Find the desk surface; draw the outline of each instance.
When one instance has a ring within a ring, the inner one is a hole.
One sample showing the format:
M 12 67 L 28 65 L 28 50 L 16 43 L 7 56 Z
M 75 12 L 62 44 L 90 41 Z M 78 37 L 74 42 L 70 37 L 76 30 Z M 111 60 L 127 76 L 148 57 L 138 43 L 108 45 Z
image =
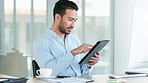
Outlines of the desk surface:
M 87 76 L 87 77 L 83 77 L 83 78 L 93 79 L 94 81 L 89 83 L 110 83 L 108 81 L 109 80 L 109 76 L 108 75 L 92 75 L 92 76 L 89 76 L 89 77 Z M 124 80 L 126 80 L 126 83 L 148 83 L 148 77 L 133 77 L 133 78 L 124 78 Z M 50 83 L 50 82 L 47 82 L 44 80 L 43 79 L 38 79 L 38 78 L 29 78 L 29 80 L 27 81 L 27 83 Z M 115 81 L 114 83 L 116 83 Z M 52 83 L 52 82 L 51 82 Z M 55 82 L 54 83 L 55 83 Z M 111 83 L 111 82 L 110 82 Z M 112 83 L 113 83 L 113 82 Z
M 91 83 L 110 83 L 108 82 L 109 78 L 109 75 L 91 75 L 93 76 L 88 76 L 82 77 L 80 78 L 85 78 L 95 80 L 92 82 L 88 82 Z M 148 83 L 148 77 L 134 77 L 130 78 L 124 78 L 127 82 L 125 83 Z M 49 83 L 51 82 L 46 82 L 45 80 L 37 78 L 30 77 L 28 81 L 26 82 L 29 83 Z M 0 74 L 0 78 L 6 78 L 4 77 L 8 78 L 12 78 L 12 76 L 4 75 Z M 114 83 L 116 83 L 115 81 Z

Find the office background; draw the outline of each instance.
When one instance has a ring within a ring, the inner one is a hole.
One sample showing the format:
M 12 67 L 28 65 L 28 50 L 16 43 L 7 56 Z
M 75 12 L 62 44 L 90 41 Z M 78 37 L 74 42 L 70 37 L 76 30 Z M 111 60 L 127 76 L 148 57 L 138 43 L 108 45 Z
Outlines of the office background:
M 114 74 L 124 73 L 124 69 L 125 70 L 129 68 L 129 60 L 131 41 L 131 37 L 133 26 L 133 14 L 135 6 L 139 1 L 143 2 L 147 0 L 92 0 L 94 1 L 88 0 L 71 0 L 78 4 L 79 8 L 78 14 L 79 18 L 75 25 L 73 32 L 74 33 L 79 37 L 83 44 L 84 43 L 90 43 L 94 44 L 97 40 L 108 39 L 112 40 L 111 41 L 105 48 L 101 53 L 101 59 L 99 63 L 94 66 L 94 69 L 91 74 L 105 74 L 116 73 Z M 0 73 L 19 76 L 25 75 L 26 76 L 32 76 L 32 69 L 31 60 L 33 59 L 32 54 L 32 45 L 33 41 L 41 35 L 46 29 L 50 27 L 53 21 L 53 17 L 52 13 L 53 7 L 55 3 L 58 0 L 0 0 L 0 56 Z

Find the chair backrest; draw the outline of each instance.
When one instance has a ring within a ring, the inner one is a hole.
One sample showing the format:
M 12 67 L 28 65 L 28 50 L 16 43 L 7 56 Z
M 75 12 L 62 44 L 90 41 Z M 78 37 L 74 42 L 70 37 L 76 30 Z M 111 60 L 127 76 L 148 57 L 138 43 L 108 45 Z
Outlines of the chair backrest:
M 32 60 L 33 73 L 33 77 L 38 76 L 36 72 L 39 68 L 40 70 L 40 68 L 35 60 Z

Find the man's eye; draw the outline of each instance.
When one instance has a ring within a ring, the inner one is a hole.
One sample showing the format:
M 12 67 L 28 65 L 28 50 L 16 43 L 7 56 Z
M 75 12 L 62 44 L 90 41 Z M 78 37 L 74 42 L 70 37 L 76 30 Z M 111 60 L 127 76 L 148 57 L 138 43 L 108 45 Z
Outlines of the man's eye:
M 67 19 L 70 21 L 76 22 L 77 18 L 76 20 L 74 19 Z
M 71 19 L 69 19 L 69 21 L 74 21 Z

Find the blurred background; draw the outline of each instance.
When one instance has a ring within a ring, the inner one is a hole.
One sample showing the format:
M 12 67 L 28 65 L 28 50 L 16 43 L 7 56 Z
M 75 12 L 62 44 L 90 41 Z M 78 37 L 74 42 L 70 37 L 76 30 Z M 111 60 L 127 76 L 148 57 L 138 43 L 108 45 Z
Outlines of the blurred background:
M 75 2 L 79 7 L 78 14 L 79 18 L 76 23 L 73 31 L 80 39 L 84 43 L 88 43 L 95 44 L 98 40 L 109 39 L 110 43 L 101 51 L 101 58 L 100 62 L 93 67 L 92 75 L 105 74 L 115 74 L 124 73 L 124 70 L 132 68 L 143 68 L 146 67 L 148 58 L 142 59 L 138 62 L 138 57 L 140 54 L 133 53 L 139 49 L 135 46 L 140 42 L 135 42 L 136 37 L 135 34 L 141 34 L 139 38 L 143 39 L 144 42 L 147 36 L 142 35 L 143 31 L 147 31 L 147 20 L 142 18 L 148 18 L 147 9 L 148 9 L 147 5 L 142 5 L 148 1 L 144 0 L 70 0 Z M 0 0 L 0 74 L 5 74 L 17 76 L 32 76 L 32 64 L 31 62 L 33 58 L 32 55 L 32 44 L 47 28 L 51 28 L 51 25 L 53 21 L 53 9 L 54 5 L 58 0 Z M 147 44 L 144 44 L 139 48 L 144 49 L 148 46 Z M 147 56 L 147 52 L 145 49 L 142 56 Z M 133 67 L 133 63 L 141 63 Z M 140 28 L 141 25 L 143 25 L 144 22 L 144 28 Z M 134 56 L 137 60 L 132 61 Z M 137 6 L 140 7 L 140 9 L 137 9 Z M 135 28 L 136 24 L 139 26 Z M 142 29 L 141 33 L 138 32 Z M 141 24 L 139 24 L 139 18 Z M 143 17 L 140 19 L 141 15 Z M 142 49 L 139 53 L 141 53 Z M 144 13 L 137 13 L 142 12 Z M 129 64 L 130 61 L 130 66 Z
M 48 28 L 52 28 L 50 27 L 53 21 L 53 17 L 52 13 L 54 5 L 55 4 L 57 0 L 1 0 L 0 6 L 1 10 L 1 15 L 0 13 L 1 19 L 1 31 L 0 52 L 0 73 L 19 76 L 23 75 L 28 76 L 32 76 L 32 67 L 31 62 L 33 57 L 32 56 L 32 43 Z M 73 31 L 80 39 L 82 42 L 94 44 L 99 40 L 106 39 L 111 39 L 110 15 L 110 0 L 96 0 L 92 1 L 88 0 L 71 0 L 74 1 L 79 7 L 79 9 L 78 14 L 79 18 L 75 25 L 76 25 Z M 109 73 L 110 71 L 109 57 L 111 56 L 111 47 L 110 43 L 101 53 L 101 61 L 96 65 L 94 67 L 92 74 L 100 74 Z

